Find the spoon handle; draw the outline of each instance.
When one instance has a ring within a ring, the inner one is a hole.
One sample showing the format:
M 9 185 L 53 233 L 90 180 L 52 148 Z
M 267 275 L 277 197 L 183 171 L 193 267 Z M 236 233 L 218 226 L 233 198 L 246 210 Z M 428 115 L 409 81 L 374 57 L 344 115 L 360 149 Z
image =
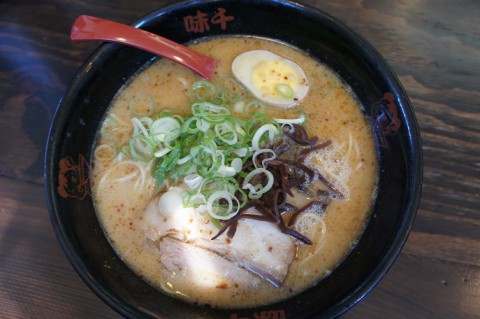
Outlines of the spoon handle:
M 71 30 L 71 38 L 73 42 L 90 41 L 101 41 L 118 43 L 141 49 L 166 58 L 183 65 L 191 69 L 206 79 L 211 79 L 216 63 L 214 59 L 199 53 L 179 44 L 155 34 L 123 24 L 103 19 L 85 15 L 80 15 L 74 23 Z

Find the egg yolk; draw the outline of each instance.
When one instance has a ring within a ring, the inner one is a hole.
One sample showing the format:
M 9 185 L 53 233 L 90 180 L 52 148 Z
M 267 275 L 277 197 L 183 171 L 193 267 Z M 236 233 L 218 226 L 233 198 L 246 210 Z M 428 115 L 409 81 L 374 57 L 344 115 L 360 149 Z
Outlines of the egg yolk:
M 258 63 L 253 69 L 251 78 L 253 84 L 259 92 L 268 97 L 281 99 L 292 98 L 296 89 L 299 85 L 299 78 L 295 69 L 291 66 L 279 60 L 272 60 L 268 61 L 263 61 Z

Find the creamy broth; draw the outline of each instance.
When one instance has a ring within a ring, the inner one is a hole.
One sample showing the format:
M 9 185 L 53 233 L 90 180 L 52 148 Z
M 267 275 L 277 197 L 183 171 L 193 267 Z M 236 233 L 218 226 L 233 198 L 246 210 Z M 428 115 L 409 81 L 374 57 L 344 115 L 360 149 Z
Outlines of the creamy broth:
M 325 66 L 310 58 L 304 53 L 279 43 L 254 38 L 235 37 L 215 39 L 193 44 L 192 48 L 220 61 L 213 82 L 231 75 L 230 66 L 236 56 L 248 50 L 259 49 L 269 50 L 296 62 L 306 72 L 311 90 L 300 105 L 291 109 L 267 108 L 266 113 L 276 117 L 291 118 L 296 116 L 299 108 L 307 114 L 308 121 L 305 126 L 309 136 L 317 136 L 320 141 L 331 140 L 332 144 L 328 147 L 312 154 L 307 158 L 306 163 L 319 171 L 344 194 L 344 198 L 332 201 L 323 214 L 308 213 L 298 219 L 299 230 L 312 240 L 313 246 L 298 245 L 295 258 L 281 287 L 276 287 L 254 274 L 248 275 L 249 282 L 238 282 L 233 274 L 220 286 L 197 282 L 184 282 L 166 270 L 161 261 L 159 253 L 146 242 L 143 224 L 144 212 L 149 202 L 156 194 L 155 180 L 151 176 L 149 163 L 139 163 L 127 158 L 120 159 L 123 164 L 112 167 L 119 159 L 114 148 L 127 142 L 132 131 L 131 116 L 132 100 L 139 112 L 151 108 L 156 112 L 163 109 L 172 109 L 175 114 L 186 115 L 190 113 L 192 83 L 201 79 L 198 75 L 165 59 L 160 59 L 142 71 L 118 93 L 111 106 L 98 138 L 93 167 L 93 195 L 98 216 L 105 232 L 115 250 L 132 269 L 153 286 L 188 302 L 228 308 L 248 307 L 270 303 L 290 297 L 310 287 L 332 272 L 351 250 L 361 234 L 368 219 L 375 194 L 378 168 L 373 136 L 368 122 L 362 113 L 360 104 L 338 76 Z M 139 165 L 144 171 L 145 175 L 139 174 Z

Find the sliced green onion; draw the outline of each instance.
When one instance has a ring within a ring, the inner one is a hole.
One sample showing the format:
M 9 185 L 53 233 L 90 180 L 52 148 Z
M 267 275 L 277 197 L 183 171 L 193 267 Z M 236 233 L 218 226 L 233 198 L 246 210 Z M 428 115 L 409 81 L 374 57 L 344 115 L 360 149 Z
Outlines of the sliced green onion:
M 206 205 L 207 210 L 209 214 L 213 217 L 217 219 L 223 220 L 227 220 L 234 216 L 238 211 L 240 207 L 240 204 L 237 198 L 233 196 L 227 191 L 216 191 L 209 196 Z M 227 205 L 220 204 L 221 199 L 227 202 Z M 234 200 L 236 205 L 233 204 Z
M 142 135 L 138 135 L 131 138 L 129 142 L 130 152 L 130 156 L 135 159 L 146 162 L 151 160 L 154 155 L 155 146 L 150 139 Z
M 188 155 L 182 158 L 177 161 L 177 165 L 181 165 L 184 164 L 192 159 L 192 156 L 190 155 Z
M 183 122 L 181 129 L 181 134 L 187 133 L 192 135 L 196 133 L 198 131 L 197 122 L 198 119 L 194 117 L 191 117 L 189 118 Z
M 244 137 L 246 136 L 246 132 L 244 128 L 239 123 L 235 123 L 235 129 L 237 133 Z
M 253 148 L 244 147 L 239 149 L 238 149 L 234 151 L 235 154 L 241 157 L 248 158 L 253 150 Z
M 203 177 L 196 173 L 191 173 L 193 174 L 186 175 L 183 180 L 184 180 L 185 184 L 191 189 L 197 189 L 200 185 L 203 180 Z
M 252 171 L 246 175 L 242 187 L 243 189 L 247 189 L 250 191 L 248 197 L 252 199 L 256 199 L 260 198 L 263 194 L 267 192 L 272 188 L 274 180 L 273 174 L 269 171 L 264 168 L 257 168 Z M 265 174 L 267 178 L 267 182 L 265 185 L 259 184 L 253 185 L 249 182 L 253 177 L 260 174 Z
M 175 140 L 179 136 L 180 132 L 181 124 L 175 118 L 171 117 L 164 117 L 156 120 L 152 122 L 150 129 L 150 133 L 156 142 L 164 142 L 169 143 Z
M 100 161 L 108 161 L 112 160 L 115 156 L 116 152 L 113 146 L 105 144 L 101 144 L 95 148 L 94 155 L 95 159 L 96 159 Z
M 217 172 L 218 176 L 225 177 L 235 176 L 237 172 L 235 168 L 231 166 L 220 165 L 217 170 Z
M 237 143 L 238 139 L 238 136 L 236 131 L 233 127 L 231 123 L 227 122 L 223 122 L 225 123 L 216 124 L 214 128 L 215 128 L 215 132 L 218 139 L 219 139 L 224 143 L 229 145 L 233 145 Z
M 152 169 L 152 175 L 163 182 L 168 177 L 170 173 L 175 167 L 180 156 L 180 148 L 173 148 L 173 150 L 162 157 L 156 159 L 154 165 Z
M 250 120 L 248 120 L 245 124 L 245 128 L 246 136 L 251 138 L 256 132 L 260 127 L 266 124 L 271 124 L 278 127 L 279 129 L 279 124 L 272 118 L 263 113 L 259 113 L 254 115 L 253 115 Z
M 141 124 L 143 124 L 146 128 L 150 129 L 153 122 L 153 121 L 154 120 L 149 117 L 141 117 L 139 120 Z
M 236 173 L 238 173 L 242 170 L 243 162 L 240 158 L 234 158 L 231 162 L 232 167 L 235 169 Z
M 274 140 L 275 136 L 279 134 L 278 128 L 271 124 L 266 124 L 262 126 L 255 132 L 255 133 L 252 139 L 252 147 L 256 150 L 257 150 L 261 149 L 263 145 L 260 145 L 265 143 L 265 139 L 264 134 L 268 134 L 266 141 L 270 142 L 271 144 Z
M 210 129 L 211 125 L 209 122 L 203 119 L 197 119 L 196 124 L 197 122 L 197 128 L 199 131 L 206 132 Z
M 195 166 L 193 161 L 187 161 L 181 164 L 178 164 L 179 161 L 177 161 L 177 167 L 169 173 L 168 177 L 172 179 L 175 179 L 180 178 L 185 175 L 189 173 L 192 173 L 192 169 Z
M 227 108 L 223 106 L 217 105 L 207 102 L 202 102 L 198 103 L 194 103 L 192 106 L 192 112 L 193 116 L 203 119 L 211 123 L 219 123 L 224 121 L 231 113 Z
M 257 164 L 257 157 L 261 154 L 269 153 L 270 155 L 270 156 L 262 160 L 261 165 L 261 167 L 265 167 L 265 162 L 276 158 L 276 154 L 273 150 L 269 149 L 262 149 L 255 151 L 252 157 L 252 160 L 256 169 L 260 167 Z
M 288 99 L 292 99 L 294 96 L 294 91 L 289 85 L 285 84 L 278 84 L 275 88 L 276 92 L 280 94 L 282 97 Z
M 207 178 L 215 176 L 215 174 L 220 166 L 222 165 L 222 159 L 215 150 L 211 149 L 207 147 L 201 150 L 197 158 L 198 173 L 203 177 Z
M 165 155 L 171 151 L 171 149 L 167 148 L 163 148 L 159 150 L 154 153 L 154 156 L 158 158 L 159 158 Z
M 283 119 L 275 118 L 275 121 L 279 123 L 280 124 L 304 124 L 306 120 L 306 117 L 304 113 L 302 112 L 298 118 L 294 119 Z
M 192 87 L 194 93 L 197 100 L 200 101 L 209 101 L 216 97 L 217 91 L 217 89 L 215 85 L 210 82 L 202 80 L 194 83 Z
M 149 127 L 145 127 L 145 123 L 141 121 L 137 118 L 132 118 L 131 120 L 134 127 L 133 134 L 134 136 L 137 135 L 141 134 L 145 136 L 146 137 L 150 137 L 150 135 L 148 131 Z
M 243 113 L 246 116 L 250 116 L 259 113 L 264 113 L 265 111 L 265 103 L 260 100 L 253 100 L 244 106 Z
M 200 193 L 194 193 L 193 195 L 189 196 L 188 197 L 188 192 L 186 192 L 186 200 L 183 202 L 186 202 L 186 206 L 195 207 L 205 206 L 207 202 L 205 195 L 204 195 Z

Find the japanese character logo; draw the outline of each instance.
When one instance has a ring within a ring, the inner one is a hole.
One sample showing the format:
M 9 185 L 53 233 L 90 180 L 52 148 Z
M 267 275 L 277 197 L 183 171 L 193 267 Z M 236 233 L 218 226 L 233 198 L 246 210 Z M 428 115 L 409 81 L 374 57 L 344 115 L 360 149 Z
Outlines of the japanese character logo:
M 373 128 L 376 135 L 382 148 L 388 148 L 387 136 L 392 136 L 396 134 L 401 126 L 401 122 L 398 116 L 398 112 L 397 107 L 395 103 L 393 94 L 390 91 L 384 94 L 383 98 L 378 101 L 372 105 L 371 114 L 371 119 Z
M 88 174 L 89 168 L 87 160 L 80 153 L 78 163 L 70 156 L 65 157 L 59 161 L 59 165 L 58 186 L 57 190 L 60 196 L 64 198 L 74 198 L 82 200 L 90 194 L 90 188 Z
M 269 310 L 252 313 L 253 317 L 247 316 L 248 317 L 240 316 L 237 314 L 231 314 L 230 319 L 287 319 L 285 310 L 281 309 L 279 310 Z
M 199 10 L 197 10 L 195 15 L 191 15 L 184 17 L 184 23 L 186 32 L 203 33 L 210 30 L 210 24 L 215 25 L 220 25 L 221 30 L 226 30 L 227 26 L 227 23 L 234 20 L 234 17 L 226 15 L 226 10 L 223 8 L 219 8 L 215 14 L 211 18 L 205 13 Z

